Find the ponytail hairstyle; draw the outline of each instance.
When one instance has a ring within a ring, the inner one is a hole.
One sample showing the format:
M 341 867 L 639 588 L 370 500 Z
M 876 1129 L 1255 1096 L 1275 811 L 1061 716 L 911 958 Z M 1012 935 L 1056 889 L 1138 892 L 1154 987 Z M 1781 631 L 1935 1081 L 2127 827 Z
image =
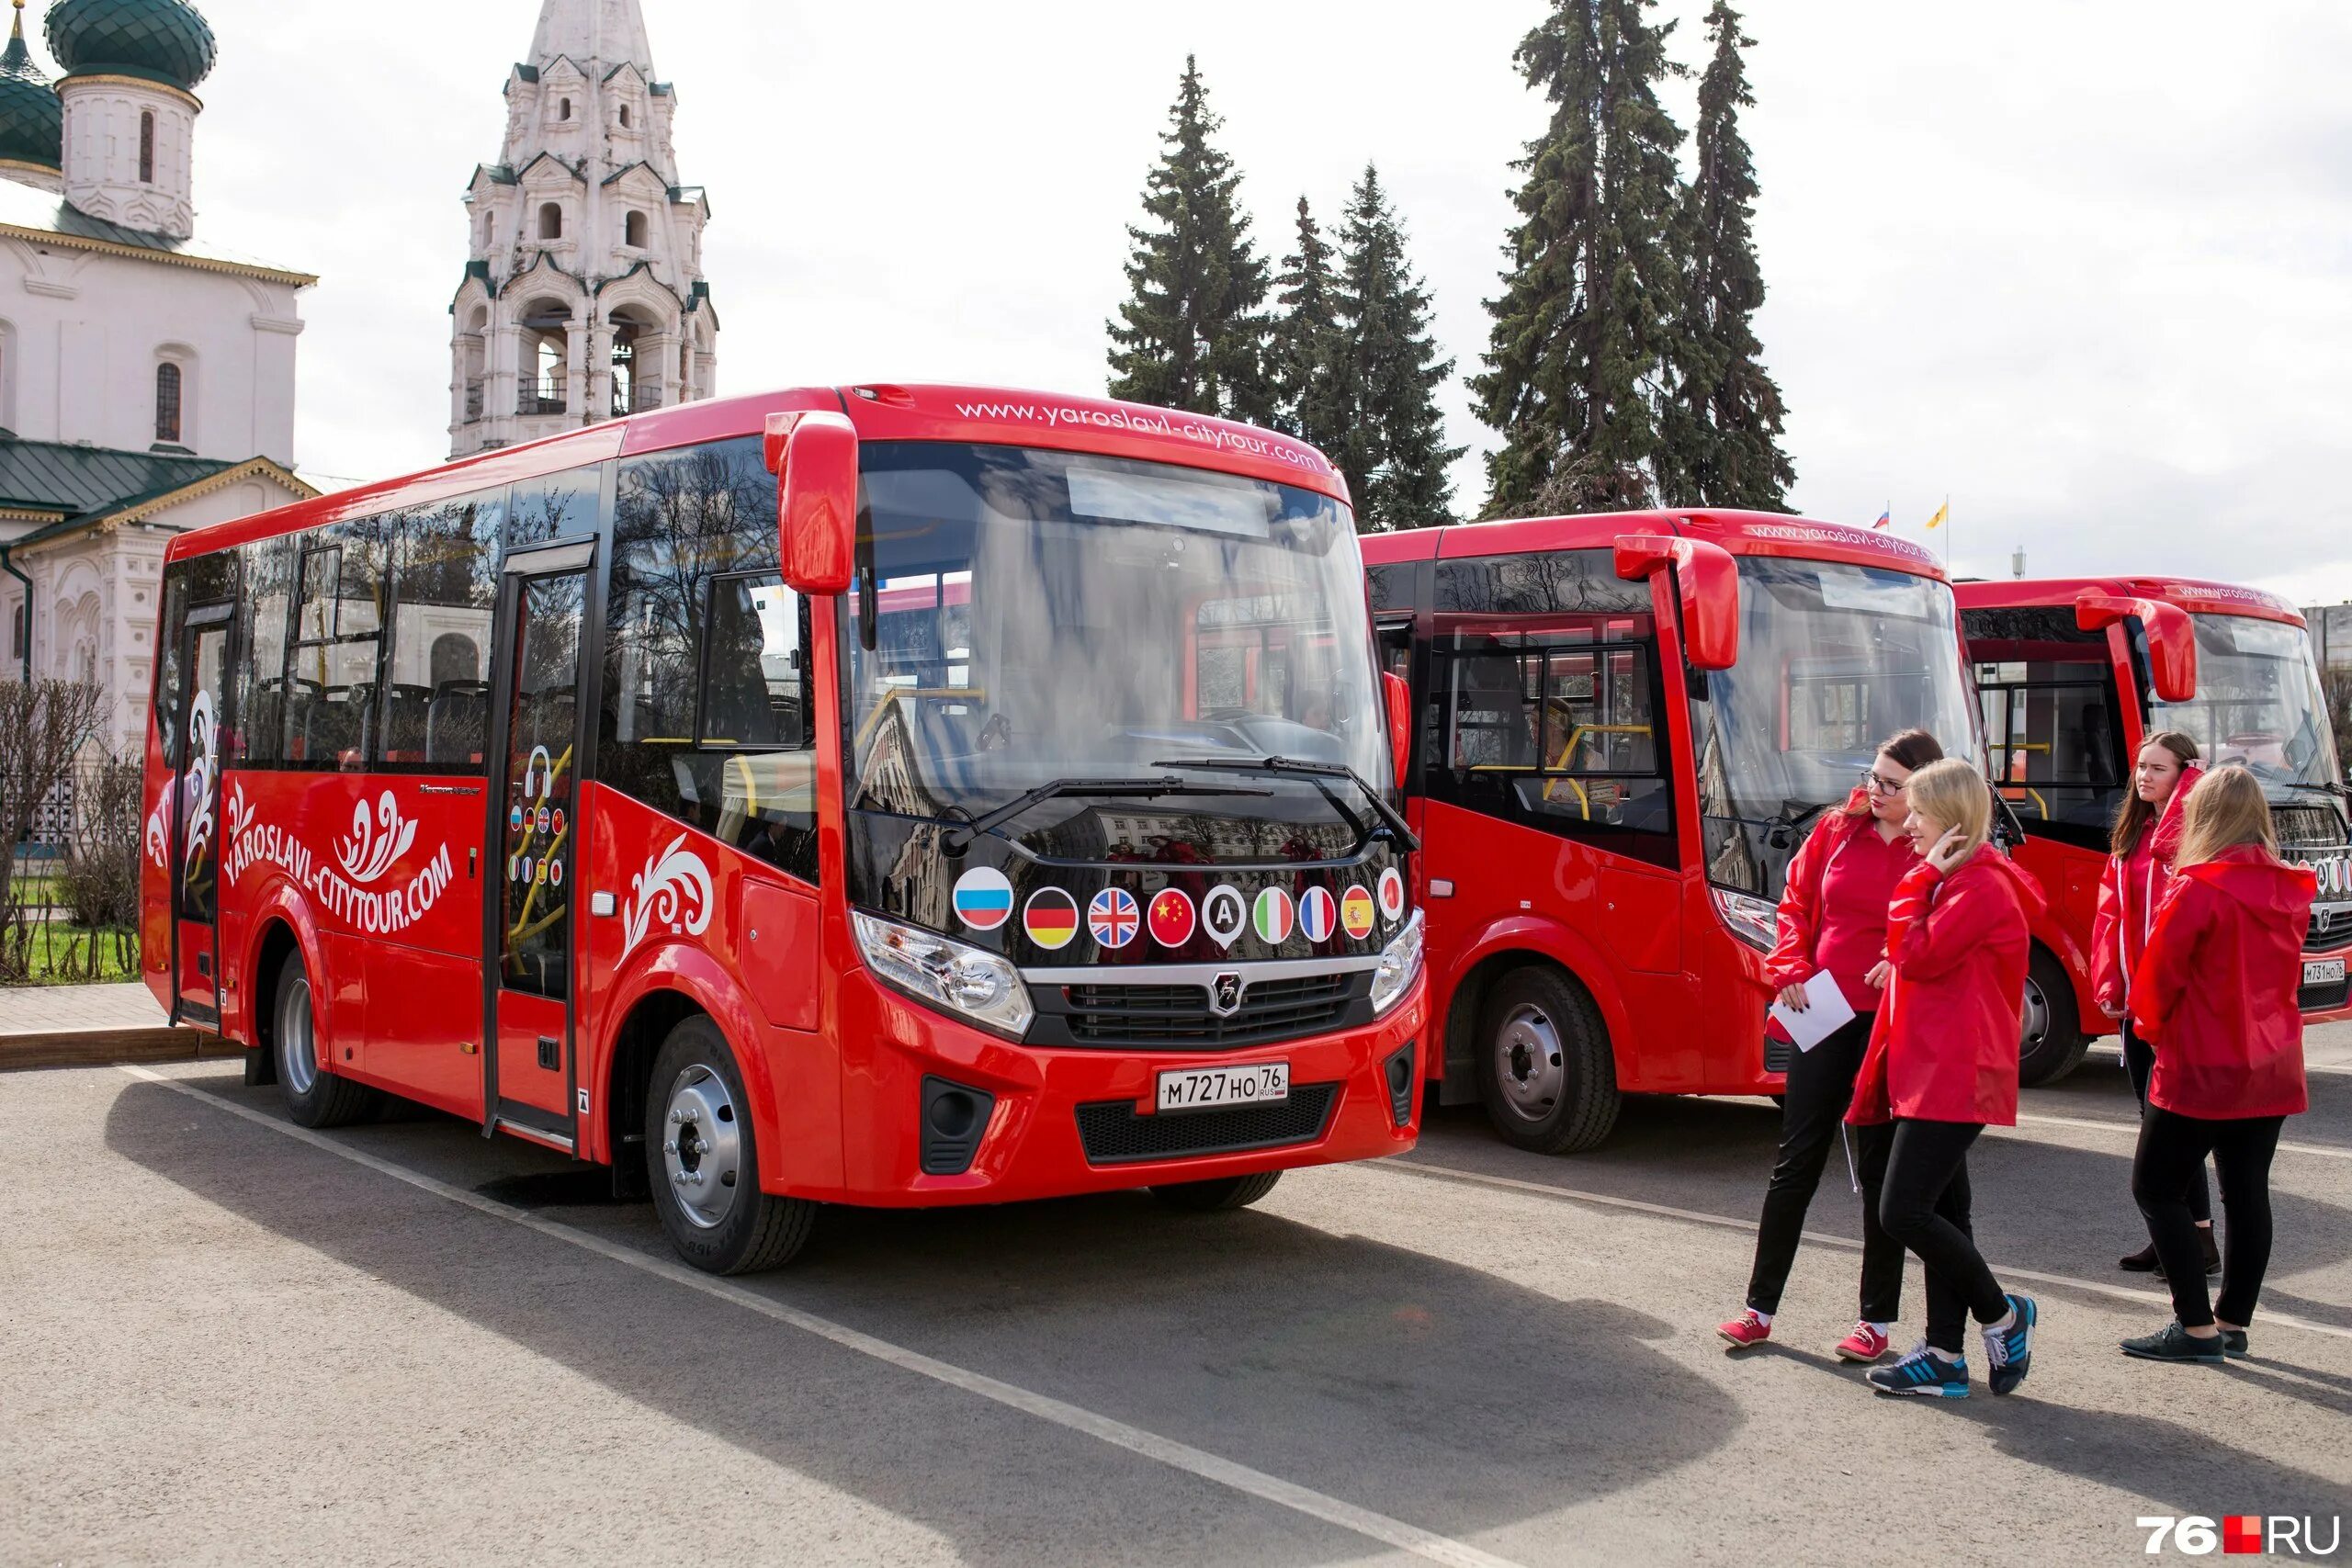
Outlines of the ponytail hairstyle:
M 1907 787 L 1913 814 L 1962 831 L 1967 854 L 1973 854 L 1989 841 L 1992 823 L 1992 792 L 1984 775 L 1973 765 L 1961 759 L 1943 759 L 1931 762 L 1913 774 Z
M 2140 798 L 2133 783 L 2127 781 L 2123 802 L 2111 827 L 2110 852 L 2119 858 L 2132 854 L 2142 835 L 2156 818 L 2160 808 Z M 2178 730 L 2160 730 L 2145 736 L 2141 750 L 2159 745 L 2172 754 L 2185 771 L 2199 760 L 2200 752 L 2196 739 Z
M 2258 781 L 2243 766 L 2224 765 L 2207 774 L 2185 805 L 2183 838 L 2175 861 L 2182 868 L 2213 860 L 2231 849 L 2256 843 L 2275 859 L 2278 844 L 2270 809 Z
M 1914 774 L 1930 763 L 1943 760 L 1945 754 L 1936 738 L 1925 728 L 1914 728 L 1897 732 L 1883 742 L 1872 755 L 1887 757 Z M 1871 812 L 1866 797 L 1858 807 L 1849 807 L 1849 816 L 1867 816 Z

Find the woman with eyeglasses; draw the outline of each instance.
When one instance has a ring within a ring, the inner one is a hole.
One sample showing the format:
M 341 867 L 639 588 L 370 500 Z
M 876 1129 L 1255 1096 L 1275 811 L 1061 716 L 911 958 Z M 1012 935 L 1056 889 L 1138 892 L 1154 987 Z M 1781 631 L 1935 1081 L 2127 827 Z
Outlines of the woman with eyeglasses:
M 2123 1061 L 2145 1121 L 2154 1051 L 2138 1032 L 2131 1017 L 2131 976 L 2143 953 L 2172 877 L 2188 802 L 2201 777 L 2198 742 L 2182 732 L 2167 730 L 2148 735 L 2138 755 L 2132 791 L 2118 812 L 2111 832 L 2111 856 L 2100 887 L 2093 934 L 2093 995 L 2103 1011 L 2120 1023 Z M 2187 1198 L 2208 1276 L 2220 1271 L 2221 1259 L 2212 1227 L 2211 1191 L 2200 1165 Z M 2162 1271 L 2154 1241 L 2118 1260 L 2125 1271 Z
M 1908 783 L 1914 772 L 1944 757 L 1937 739 L 1921 728 L 1889 738 L 1842 808 L 1826 815 L 1792 862 L 1779 909 L 1777 942 L 1767 967 L 1781 1003 L 1794 1012 L 1809 1010 L 1804 982 L 1826 969 L 1856 1016 L 1810 1049 L 1793 1052 L 1787 1073 L 1779 1151 L 1765 1197 L 1745 1310 L 1718 1330 L 1737 1349 L 1768 1340 L 1809 1210 L 1849 1101 L 1887 979 L 1886 936 L 1890 900 L 1900 879 L 1918 863 L 1918 853 L 1905 829 Z M 1858 1128 L 1856 1163 L 1864 1190 L 1864 1242 L 1858 1321 L 1834 1352 L 1849 1362 L 1872 1363 L 1885 1353 L 1900 1301 L 1905 1252 L 1879 1224 L 1878 1174 L 1883 1169 L 1885 1128 Z

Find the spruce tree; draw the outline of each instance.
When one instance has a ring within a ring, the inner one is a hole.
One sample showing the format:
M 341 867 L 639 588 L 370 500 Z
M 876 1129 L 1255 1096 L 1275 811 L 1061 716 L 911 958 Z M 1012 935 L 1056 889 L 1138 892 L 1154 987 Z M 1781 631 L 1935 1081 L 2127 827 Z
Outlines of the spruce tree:
M 1680 189 L 1674 156 L 1682 134 L 1657 101 L 1657 84 L 1678 70 L 1664 51 L 1673 25 L 1650 22 L 1654 0 L 1553 0 L 1552 13 L 1521 40 L 1513 59 L 1530 85 L 1543 88 L 1555 108 L 1545 130 L 1514 166 L 1525 178 L 1512 197 L 1521 219 L 1509 232 L 1503 294 L 1487 304 L 1494 320 L 1484 373 L 1471 382 L 1483 419 L 1504 435 L 1504 446 L 1488 457 L 1487 515 L 1642 505 L 1651 501 L 1660 439 L 1655 398 L 1670 335 L 1679 317 Z
M 1368 164 L 1351 196 L 1341 243 L 1340 311 L 1345 348 L 1335 379 L 1347 406 L 1347 429 L 1336 450 L 1354 499 L 1360 528 L 1373 532 L 1449 522 L 1453 496 L 1447 468 L 1466 448 L 1447 446 L 1435 391 L 1453 374 L 1453 361 L 1441 359 L 1430 332 L 1430 298 L 1406 261 L 1404 229 L 1382 190 L 1375 167 Z
M 1149 227 L 1128 227 L 1132 248 L 1125 270 L 1132 292 L 1111 324 L 1110 395 L 1263 423 L 1274 412 L 1266 367 L 1268 274 L 1249 236 L 1250 220 L 1238 203 L 1239 177 L 1229 157 L 1210 143 L 1223 121 L 1208 109 L 1206 91 L 1194 58 L 1188 56 L 1160 160 L 1148 175 L 1143 202 Z
M 1297 204 L 1297 252 L 1285 257 L 1276 282 L 1280 310 L 1272 330 L 1270 372 L 1277 427 L 1334 455 L 1347 428 L 1346 400 L 1336 376 L 1341 344 L 1331 252 L 1303 195 Z
M 1758 186 L 1749 150 L 1738 129 L 1739 111 L 1754 104 L 1740 54 L 1755 41 L 1742 35 L 1739 16 L 1725 0 L 1716 0 L 1705 19 L 1714 51 L 1701 82 L 1694 141 L 1694 172 L 1685 206 L 1690 249 L 1666 414 L 1667 452 L 1659 463 L 1661 488 L 1671 502 L 1782 511 L 1795 472 L 1778 441 L 1784 422 L 1781 391 L 1763 366 L 1751 321 L 1766 294 L 1753 243 L 1752 221 Z

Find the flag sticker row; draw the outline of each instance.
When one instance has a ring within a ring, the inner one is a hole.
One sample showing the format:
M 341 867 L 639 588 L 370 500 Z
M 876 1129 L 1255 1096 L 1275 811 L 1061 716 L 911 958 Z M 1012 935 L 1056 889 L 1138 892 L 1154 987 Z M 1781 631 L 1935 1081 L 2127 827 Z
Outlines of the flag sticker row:
M 1385 869 L 1373 889 L 1351 884 L 1337 894 L 1317 886 L 1294 897 L 1282 887 L 1263 887 L 1252 900 L 1230 884 L 1217 884 L 1198 899 L 1178 888 L 1161 889 L 1146 906 L 1124 887 L 1106 887 L 1091 896 L 1082 910 L 1072 894 L 1057 886 L 1039 888 L 1019 906 L 1021 928 L 1034 944 L 1046 951 L 1059 951 L 1074 942 L 1082 926 L 1096 946 L 1114 951 L 1128 947 L 1146 932 L 1159 948 L 1182 949 L 1202 933 L 1221 951 L 1230 949 L 1249 929 L 1269 946 L 1280 946 L 1295 931 L 1321 944 L 1341 931 L 1356 941 L 1370 937 L 1380 924 L 1400 924 L 1407 908 L 1403 874 L 1394 867 Z M 1012 919 L 1016 901 L 1010 879 L 995 867 L 974 867 L 961 874 L 951 892 L 951 905 L 963 926 L 977 931 L 995 931 Z

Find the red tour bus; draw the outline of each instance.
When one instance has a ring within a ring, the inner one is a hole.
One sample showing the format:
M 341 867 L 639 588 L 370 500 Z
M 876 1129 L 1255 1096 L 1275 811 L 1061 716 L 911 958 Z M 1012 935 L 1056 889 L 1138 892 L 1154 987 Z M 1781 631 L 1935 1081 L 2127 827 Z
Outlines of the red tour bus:
M 2182 580 L 2133 578 L 1966 582 L 1956 588 L 1983 710 L 1988 770 L 2026 831 L 2017 857 L 2047 891 L 2049 910 L 2034 953 L 2022 1073 L 2028 1084 L 2052 1081 L 2078 1066 L 2091 1038 L 2115 1032 L 2092 995 L 2089 944 L 2113 818 L 2131 787 L 2134 761 L 2147 733 L 2176 728 L 2195 738 L 2207 763 L 2241 761 L 2263 782 L 2287 857 L 2312 865 L 2321 884 L 2306 946 L 2301 1004 L 2310 1019 L 2346 1014 L 2346 957 L 2352 953 L 2352 844 L 2347 844 L 2346 786 L 2309 637 L 2300 613 L 2286 601 L 2253 589 Z
M 1261 430 L 1136 406 L 952 388 L 806 389 L 662 411 L 179 536 L 168 548 L 147 776 L 142 934 L 148 981 L 176 1018 L 216 1025 L 309 1127 L 350 1121 L 388 1091 L 613 1168 L 617 1188 L 651 1194 L 681 1254 L 718 1272 L 778 1264 L 806 1238 L 816 1203 L 969 1204 L 1147 1186 L 1181 1208 L 1253 1202 L 1285 1168 L 1395 1153 L 1413 1145 L 1422 922 L 1406 886 L 1411 836 L 1392 801 L 1395 704 L 1379 677 L 1346 489 L 1321 454 Z
M 1613 1126 L 1622 1093 L 1770 1094 L 1781 1090 L 1789 1047 L 1764 1036 L 1765 966 L 1787 866 L 1820 812 L 1844 803 L 1890 732 L 1923 725 L 1964 757 L 1976 742 L 1951 590 L 1927 552 L 1892 536 L 1774 513 L 1667 511 L 1493 523 L 1380 536 L 1365 540 L 1375 621 L 1387 670 L 1408 676 L 1416 701 L 1407 808 L 1419 834 L 1431 956 L 1430 1071 L 1446 1104 L 1478 1100 L 1507 1140 L 1554 1154 L 1593 1146 Z

